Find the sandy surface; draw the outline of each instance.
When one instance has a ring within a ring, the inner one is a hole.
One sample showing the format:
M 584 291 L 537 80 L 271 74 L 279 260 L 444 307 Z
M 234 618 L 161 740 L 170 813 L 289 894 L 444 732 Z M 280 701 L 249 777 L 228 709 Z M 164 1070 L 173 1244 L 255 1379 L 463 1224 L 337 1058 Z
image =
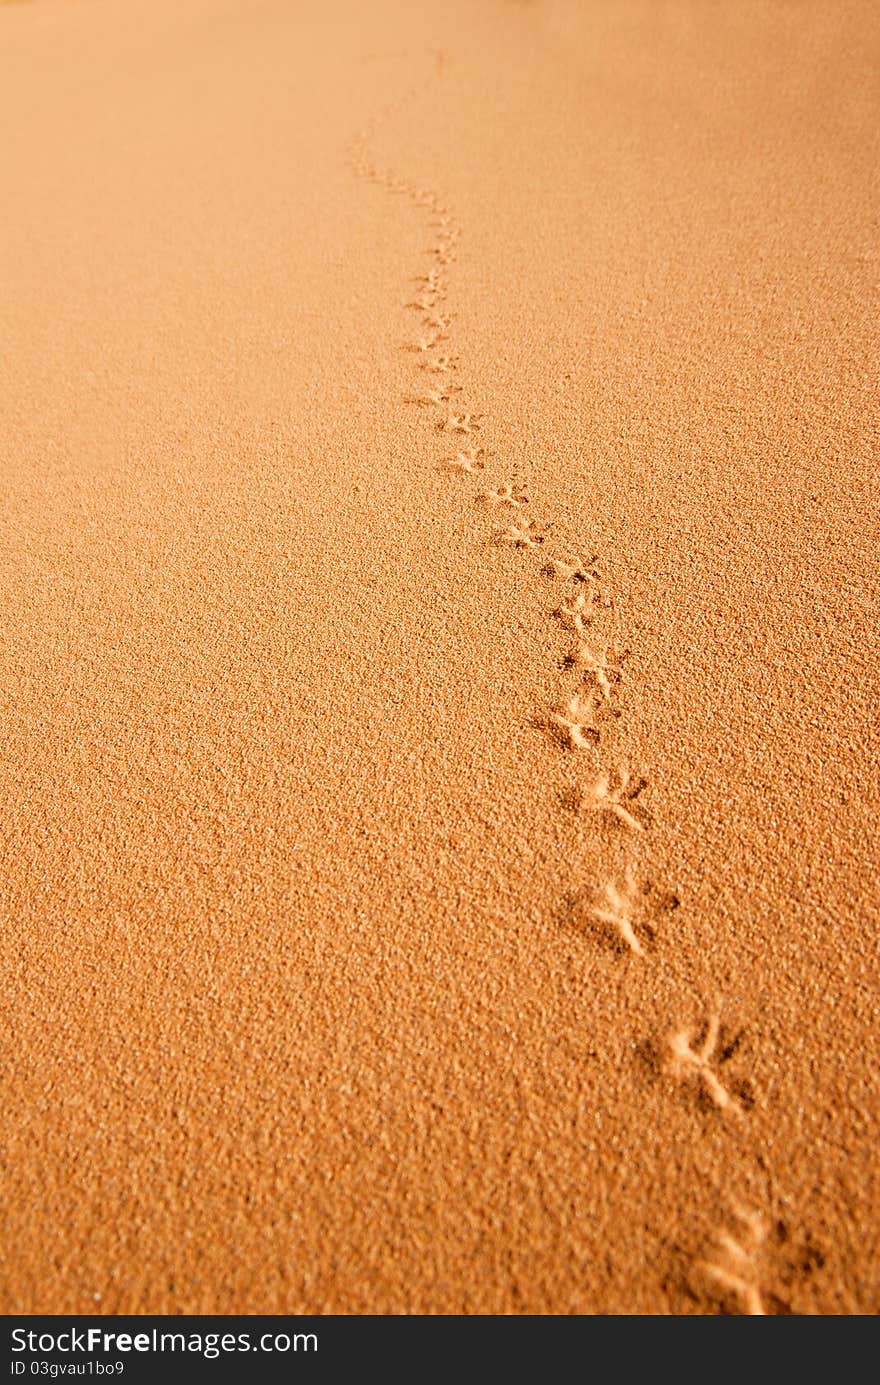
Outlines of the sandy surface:
M 0 12 L 2 244 L 2 967 L 4 1063 L 0 1304 L 5 1312 L 846 1313 L 878 1311 L 876 612 L 878 8 L 866 3 L 503 3 L 324 0 L 34 0 Z M 444 465 L 462 446 L 487 449 L 474 475 Z M 542 543 L 520 548 L 497 540 L 527 520 Z M 439 405 L 404 402 L 452 384 L 461 391 Z M 518 506 L 478 498 L 509 483 Z M 581 575 L 542 570 L 572 557 Z M 451 419 L 481 414 L 470 436 Z

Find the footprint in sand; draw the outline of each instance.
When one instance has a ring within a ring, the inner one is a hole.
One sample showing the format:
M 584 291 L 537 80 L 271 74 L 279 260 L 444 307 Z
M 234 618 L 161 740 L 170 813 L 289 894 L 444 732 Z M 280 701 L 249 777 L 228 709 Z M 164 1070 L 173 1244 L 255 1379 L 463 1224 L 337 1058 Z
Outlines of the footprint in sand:
M 701 1289 L 715 1290 L 722 1308 L 735 1309 L 746 1315 L 788 1315 L 809 1313 L 814 1277 L 825 1268 L 830 1254 L 809 1229 L 791 1228 L 785 1219 L 768 1217 L 731 1203 L 732 1231 L 723 1228 L 715 1233 L 704 1256 L 696 1262 Z
M 432 373 L 447 373 L 453 370 L 457 369 L 457 358 L 447 355 L 442 355 L 419 363 L 421 369 L 426 370 Z
M 404 396 L 404 403 L 426 406 L 441 407 L 449 401 L 453 393 L 459 391 L 461 387 L 457 386 L 449 386 L 444 390 L 431 390 L 419 396 Z
M 579 592 L 554 612 L 564 625 L 579 635 L 585 633 L 596 617 L 598 610 L 609 606 L 610 602 L 594 590 L 587 592 Z
M 544 570 L 547 575 L 557 576 L 567 580 L 573 580 L 584 583 L 599 580 L 599 574 L 595 567 L 598 560 L 598 555 L 593 555 L 588 561 L 577 557 L 569 560 L 552 559 L 547 565 Z
M 609 774 L 600 775 L 584 796 L 583 804 L 588 811 L 610 816 L 631 831 L 644 832 L 648 819 L 647 813 L 636 801 L 648 784 L 644 777 L 634 781 L 626 767 L 620 767 L 613 779 Z
M 602 903 L 592 909 L 593 918 L 609 927 L 621 943 L 637 956 L 644 956 L 644 948 L 636 932 L 636 924 L 641 902 L 641 893 L 638 889 L 633 868 L 627 865 L 622 883 L 615 880 L 608 881 L 604 887 Z
M 426 293 L 441 294 L 444 290 L 444 283 L 439 271 L 436 268 L 431 270 L 426 274 L 422 274 L 415 276 L 414 282 L 424 284 Z
M 551 714 L 547 721 L 549 725 L 568 748 L 575 750 L 591 749 L 598 741 L 600 733 L 595 723 L 595 705 L 592 698 L 584 698 L 577 694 L 569 698 L 561 711 Z
M 415 299 L 405 304 L 405 306 L 427 314 L 433 314 L 434 310 L 437 306 L 440 297 L 439 293 L 423 293 Z
M 665 1046 L 666 1065 L 671 1074 L 679 1083 L 696 1085 L 704 1099 L 722 1113 L 739 1116 L 755 1102 L 749 1082 L 739 1082 L 734 1096 L 723 1083 L 715 1069 L 724 1065 L 734 1056 L 743 1038 L 742 1031 L 732 1038 L 722 1035 L 719 1013 L 715 1009 L 705 1023 L 695 1028 L 684 1027 L 669 1034 Z
M 437 333 L 442 334 L 435 339 L 444 339 L 446 334 L 451 324 L 451 315 L 429 312 L 425 318 L 425 325 L 431 328 Z
M 441 465 L 441 469 L 466 474 L 475 474 L 485 468 L 484 455 L 484 449 L 480 448 L 458 451 L 454 457 L 445 460 Z
M 606 926 L 616 937 L 619 943 L 637 955 L 644 956 L 646 943 L 653 943 L 657 930 L 654 920 L 661 914 L 671 912 L 679 908 L 680 900 L 673 892 L 660 892 L 648 881 L 639 886 L 633 866 L 627 865 L 622 880 L 615 877 L 607 881 L 591 909 L 591 917 Z
M 711 1256 L 697 1262 L 697 1266 L 707 1279 L 738 1307 L 744 1315 L 767 1315 L 761 1290 L 759 1258 L 767 1238 L 770 1223 L 757 1212 L 736 1208 L 734 1212 L 736 1235 L 724 1228 L 714 1235 Z
M 615 650 L 604 648 L 595 649 L 580 640 L 574 650 L 567 655 L 564 661 L 565 667 L 581 669 L 594 680 L 595 685 L 606 702 L 611 701 L 613 686 L 619 683 L 622 676 L 622 661 L 627 655 L 628 651 L 621 655 Z
M 433 351 L 441 341 L 445 339 L 443 335 L 432 334 L 430 337 L 422 338 L 406 347 L 405 349 L 416 353 L 423 354 Z
M 459 414 L 451 413 L 437 424 L 438 428 L 443 430 L 465 434 L 469 434 L 480 430 L 481 426 L 480 420 L 484 418 L 482 414 L 468 413 Z
M 438 247 L 434 247 L 431 252 L 439 264 L 448 265 L 453 261 L 455 257 L 449 249 Z
M 545 542 L 545 535 L 535 529 L 531 521 L 524 519 L 517 524 L 511 525 L 508 529 L 495 531 L 494 540 L 498 544 L 519 549 L 532 548 Z
M 520 487 L 507 483 L 494 490 L 484 490 L 477 496 L 477 501 L 495 508 L 506 506 L 517 508 L 528 505 L 528 499 Z
M 450 263 L 453 257 L 453 251 L 460 234 L 460 230 L 451 224 L 433 223 L 440 232 L 438 240 L 425 253 L 432 256 L 438 263 L 445 264 Z

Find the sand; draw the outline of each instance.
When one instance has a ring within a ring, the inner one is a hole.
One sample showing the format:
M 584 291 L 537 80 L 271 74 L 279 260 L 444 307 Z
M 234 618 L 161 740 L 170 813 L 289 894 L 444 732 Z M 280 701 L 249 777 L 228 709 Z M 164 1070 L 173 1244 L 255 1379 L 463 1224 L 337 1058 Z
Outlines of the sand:
M 0 11 L 2 246 L 2 1024 L 5 1049 L 0 1307 L 7 1313 L 873 1313 L 880 1309 L 877 1146 L 877 250 L 880 18 L 875 4 L 801 3 L 323 0 L 33 0 Z

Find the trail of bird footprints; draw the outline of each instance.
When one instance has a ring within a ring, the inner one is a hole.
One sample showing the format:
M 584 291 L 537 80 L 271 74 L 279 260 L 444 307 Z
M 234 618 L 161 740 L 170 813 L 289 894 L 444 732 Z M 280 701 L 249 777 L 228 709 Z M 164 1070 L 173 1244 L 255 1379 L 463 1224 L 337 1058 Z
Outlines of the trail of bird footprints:
M 424 253 L 430 263 L 412 279 L 417 292 L 404 306 L 416 315 L 416 335 L 402 348 L 415 357 L 416 384 L 402 401 L 427 413 L 435 430 L 455 443 L 438 461 L 438 470 L 462 482 L 471 477 L 484 485 L 474 498 L 478 507 L 498 518 L 489 542 L 540 563 L 540 575 L 560 585 L 561 595 L 551 615 L 570 642 L 561 662 L 567 681 L 556 706 L 534 720 L 561 751 L 587 762 L 579 787 L 568 799 L 584 819 L 635 841 L 650 831 L 653 819 L 643 800 L 650 782 L 623 763 L 601 766 L 605 729 L 624 716 L 621 696 L 628 649 L 618 649 L 602 626 L 610 624 L 615 604 L 603 583 L 598 553 L 587 557 L 573 548 L 552 554 L 547 551 L 550 526 L 522 513 L 532 502 L 516 479 L 502 476 L 487 484 L 486 415 L 469 402 L 454 344 L 449 303 L 451 275 L 463 229 L 443 198 L 433 188 L 402 178 L 380 165 L 369 151 L 373 129 L 418 94 L 416 88 L 400 101 L 384 108 L 352 142 L 348 154 L 355 175 L 406 200 L 428 214 L 434 237 Z M 728 1082 L 723 1070 L 738 1044 L 722 1044 L 719 1012 L 713 1008 L 697 1026 L 672 1028 L 656 1049 L 657 1065 L 683 1095 L 707 1108 L 722 1120 L 739 1121 L 754 1102 L 748 1084 Z M 639 879 L 638 866 L 631 849 L 622 873 L 601 882 L 592 894 L 586 915 L 613 948 L 645 965 L 657 941 L 661 917 L 680 906 L 678 896 Z M 762 1287 L 760 1253 L 769 1225 L 759 1213 L 742 1208 L 736 1210 L 736 1233 L 722 1228 L 693 1270 L 724 1305 L 752 1316 L 768 1312 Z M 787 1312 L 786 1303 L 771 1297 L 771 1312 Z

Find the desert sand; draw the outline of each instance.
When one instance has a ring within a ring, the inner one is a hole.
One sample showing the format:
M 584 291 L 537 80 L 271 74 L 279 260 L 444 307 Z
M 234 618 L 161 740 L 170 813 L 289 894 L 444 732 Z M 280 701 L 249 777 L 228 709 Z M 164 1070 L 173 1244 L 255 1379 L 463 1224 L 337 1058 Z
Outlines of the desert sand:
M 0 6 L 2 249 L 2 1024 L 4 1044 L 0 1306 L 7 1313 L 846 1314 L 878 1311 L 877 441 L 878 210 L 880 13 L 874 4 L 607 0 L 374 0 L 38 0 Z

